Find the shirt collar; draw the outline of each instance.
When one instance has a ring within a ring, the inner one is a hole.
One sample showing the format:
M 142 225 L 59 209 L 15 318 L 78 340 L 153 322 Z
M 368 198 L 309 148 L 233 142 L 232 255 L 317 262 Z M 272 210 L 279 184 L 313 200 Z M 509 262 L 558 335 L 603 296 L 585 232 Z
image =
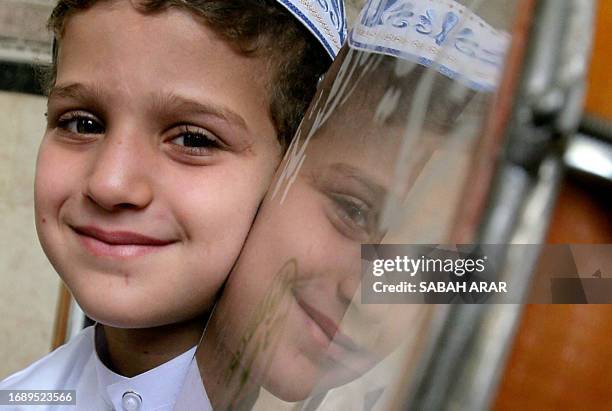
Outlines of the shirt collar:
M 113 406 L 114 410 L 123 410 L 123 397 L 128 392 L 136 393 L 142 400 L 142 404 L 138 409 L 145 411 L 165 409 L 171 410 L 185 378 L 189 365 L 195 354 L 196 346 L 169 361 L 151 370 L 130 378 L 122 376 L 107 368 L 99 358 L 96 350 L 94 350 L 94 359 L 98 382 L 98 391 L 106 403 Z

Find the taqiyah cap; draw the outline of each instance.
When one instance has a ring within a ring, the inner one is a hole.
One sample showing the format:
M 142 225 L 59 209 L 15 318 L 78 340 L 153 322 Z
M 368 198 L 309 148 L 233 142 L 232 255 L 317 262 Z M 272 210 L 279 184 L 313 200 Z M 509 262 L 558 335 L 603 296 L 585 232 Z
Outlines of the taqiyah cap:
M 346 15 L 343 0 L 277 0 L 282 5 L 292 14 L 314 35 L 324 48 L 332 59 L 336 57 L 346 38 L 347 34 Z

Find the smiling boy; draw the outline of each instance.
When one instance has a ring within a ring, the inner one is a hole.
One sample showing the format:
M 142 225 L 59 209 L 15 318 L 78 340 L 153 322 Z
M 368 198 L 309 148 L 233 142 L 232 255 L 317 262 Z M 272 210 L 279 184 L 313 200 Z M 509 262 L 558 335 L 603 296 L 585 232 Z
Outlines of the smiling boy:
M 85 312 L 101 326 L 84 330 L 73 341 L 0 384 L 2 389 L 76 389 L 78 409 L 126 409 L 171 409 L 178 388 L 217 293 L 239 253 L 265 191 L 321 75 L 331 62 L 323 47 L 338 48 L 343 34 L 331 38 L 309 33 L 292 14 L 275 1 L 108 0 L 104 1 L 61 0 L 50 19 L 58 44 L 48 102 L 47 127 L 39 152 L 35 188 L 36 228 L 45 253 Z

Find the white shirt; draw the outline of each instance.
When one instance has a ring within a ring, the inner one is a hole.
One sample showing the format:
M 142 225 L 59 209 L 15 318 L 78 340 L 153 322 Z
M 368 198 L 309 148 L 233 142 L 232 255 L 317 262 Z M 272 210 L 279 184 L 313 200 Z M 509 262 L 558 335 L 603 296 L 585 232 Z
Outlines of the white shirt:
M 100 360 L 95 349 L 94 334 L 94 325 L 83 330 L 66 344 L 60 347 L 23 370 L 16 373 L 0 382 L 0 390 L 76 390 L 76 405 L 56 406 L 35 406 L 38 411 L 73 411 L 77 410 L 90 411 L 171 411 L 187 374 L 193 379 L 199 379 L 199 371 L 194 357 L 195 347 L 175 358 L 151 370 L 131 378 L 121 376 L 108 369 Z M 31 411 L 33 406 L 0 406 L 0 410 Z M 204 390 L 202 410 L 212 410 Z

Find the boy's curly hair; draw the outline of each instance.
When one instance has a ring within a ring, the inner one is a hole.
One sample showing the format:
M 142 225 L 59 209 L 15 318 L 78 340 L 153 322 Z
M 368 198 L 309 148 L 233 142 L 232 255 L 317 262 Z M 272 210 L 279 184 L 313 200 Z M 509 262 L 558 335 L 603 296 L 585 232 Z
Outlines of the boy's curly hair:
M 280 5 L 277 0 L 130 0 L 135 7 L 144 13 L 160 12 L 172 7 L 182 8 L 201 18 L 204 23 L 232 45 L 243 55 L 264 56 L 269 58 L 271 71 L 267 86 L 270 102 L 270 113 L 282 146 L 287 147 L 300 122 L 307 107 L 315 92 L 318 80 L 331 64 L 331 60 L 323 48 L 299 21 Z M 59 0 L 48 21 L 48 27 L 55 34 L 56 44 L 60 43 L 67 19 L 75 12 L 89 8 L 101 0 Z M 53 63 L 45 80 L 47 92 L 53 86 L 56 75 L 57 46 L 54 50 Z

